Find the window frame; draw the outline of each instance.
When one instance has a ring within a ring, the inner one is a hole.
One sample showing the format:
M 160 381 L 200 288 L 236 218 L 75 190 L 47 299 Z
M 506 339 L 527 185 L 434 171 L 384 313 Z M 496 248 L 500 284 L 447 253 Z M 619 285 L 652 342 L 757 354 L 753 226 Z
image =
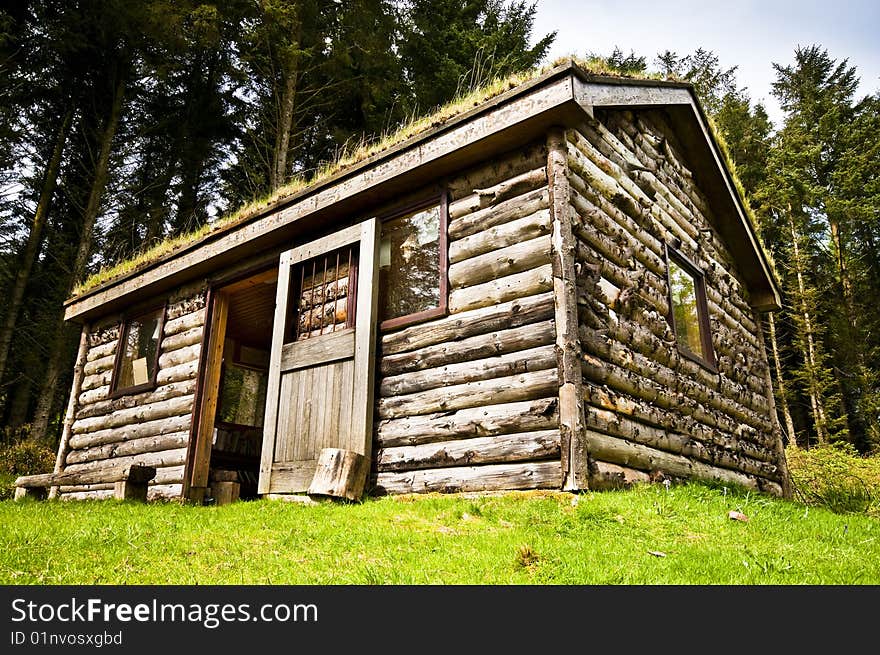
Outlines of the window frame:
M 131 395 L 155 389 L 157 385 L 162 342 L 164 337 L 164 328 L 166 317 L 167 301 L 159 305 L 149 309 L 124 314 L 119 324 L 119 335 L 110 386 L 109 398 L 116 398 L 127 395 Z M 120 388 L 118 386 L 125 349 L 124 345 L 132 322 L 147 317 L 151 318 L 158 316 L 159 321 L 158 325 L 159 337 L 153 363 L 153 373 L 149 381 L 143 384 Z
M 445 187 L 437 194 L 433 194 L 428 198 L 398 208 L 380 217 L 380 223 L 393 220 L 408 214 L 416 212 L 439 205 L 439 302 L 437 307 L 390 319 L 384 320 L 379 323 L 379 331 L 387 331 L 409 326 L 432 319 L 446 316 L 448 312 L 448 229 L 449 193 Z
M 690 360 L 699 364 L 714 373 L 718 372 L 712 338 L 708 304 L 706 292 L 705 276 L 699 267 L 683 254 L 667 243 L 665 249 L 668 310 L 667 320 L 672 328 L 675 339 L 676 348 L 680 354 Z M 674 301 L 672 291 L 672 285 L 670 263 L 674 263 L 694 278 L 694 288 L 696 299 L 702 353 L 698 355 L 683 347 L 678 338 L 678 328 L 675 321 Z

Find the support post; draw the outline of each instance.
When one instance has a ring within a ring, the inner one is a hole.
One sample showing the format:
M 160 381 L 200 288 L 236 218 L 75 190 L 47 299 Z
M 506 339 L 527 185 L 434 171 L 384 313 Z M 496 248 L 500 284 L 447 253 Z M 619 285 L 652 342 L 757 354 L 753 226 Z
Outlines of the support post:
M 89 323 L 84 323 L 82 327 L 77 355 L 74 368 L 71 390 L 63 423 L 62 432 L 53 473 L 61 473 L 69 450 L 69 442 L 72 432 L 72 427 L 75 417 L 76 409 L 84 375 L 84 371 L 88 350 L 88 337 L 90 329 Z M 59 494 L 59 489 L 56 485 L 49 490 L 48 496 L 51 500 L 57 498 Z
M 589 462 L 587 449 L 581 365 L 581 346 L 579 341 L 575 262 L 576 242 L 573 234 L 565 130 L 560 127 L 553 127 L 548 134 L 547 170 L 552 227 L 551 242 L 556 334 L 555 346 L 559 379 L 559 405 L 561 444 L 562 489 L 572 491 L 589 488 Z

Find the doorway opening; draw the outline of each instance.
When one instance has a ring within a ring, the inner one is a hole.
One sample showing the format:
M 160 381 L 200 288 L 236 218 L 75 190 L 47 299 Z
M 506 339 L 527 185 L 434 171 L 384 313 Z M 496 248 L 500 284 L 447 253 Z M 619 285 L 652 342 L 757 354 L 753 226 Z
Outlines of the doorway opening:
M 201 429 L 211 436 L 207 481 L 209 497 L 220 503 L 219 483 L 238 482 L 237 497 L 243 500 L 256 498 L 261 453 L 277 283 L 277 269 L 273 268 L 215 290 L 211 339 L 205 381 L 210 387 L 206 390 Z

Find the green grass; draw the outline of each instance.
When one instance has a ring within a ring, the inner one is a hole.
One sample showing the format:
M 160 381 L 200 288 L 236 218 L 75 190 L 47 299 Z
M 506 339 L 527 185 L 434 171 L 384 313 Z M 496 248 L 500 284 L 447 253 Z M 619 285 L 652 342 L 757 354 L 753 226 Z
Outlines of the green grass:
M 578 495 L 536 492 L 474 497 L 430 495 L 371 499 L 359 504 L 323 503 L 313 506 L 263 500 L 218 507 L 185 506 L 175 503 L 142 505 L 109 501 L 60 502 L 0 502 L 0 584 L 592 584 L 858 585 L 880 583 L 880 520 L 865 514 L 835 514 L 828 510 L 741 491 L 690 484 L 671 488 L 649 485 L 629 490 Z M 748 515 L 747 523 L 728 518 L 731 509 Z

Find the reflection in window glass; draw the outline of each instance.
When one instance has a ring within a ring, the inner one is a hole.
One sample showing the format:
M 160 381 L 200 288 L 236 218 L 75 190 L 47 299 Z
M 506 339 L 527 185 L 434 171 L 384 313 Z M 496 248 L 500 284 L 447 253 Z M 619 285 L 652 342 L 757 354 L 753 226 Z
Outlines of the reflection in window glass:
M 263 425 L 268 376 L 267 372 L 226 363 L 224 366 L 218 410 L 218 421 L 237 425 L 259 427 Z
M 695 278 L 670 258 L 669 265 L 669 273 L 675 333 L 678 345 L 695 356 L 703 358 L 701 327 L 697 302 L 697 290 Z
M 440 307 L 440 206 L 429 208 L 405 215 L 383 223 L 380 247 L 380 288 L 382 292 L 380 298 L 382 320 L 389 320 Z
M 130 320 L 125 328 L 124 349 L 120 363 L 115 389 L 120 390 L 148 384 L 154 380 L 157 350 L 159 346 L 161 317 L 159 313 Z

